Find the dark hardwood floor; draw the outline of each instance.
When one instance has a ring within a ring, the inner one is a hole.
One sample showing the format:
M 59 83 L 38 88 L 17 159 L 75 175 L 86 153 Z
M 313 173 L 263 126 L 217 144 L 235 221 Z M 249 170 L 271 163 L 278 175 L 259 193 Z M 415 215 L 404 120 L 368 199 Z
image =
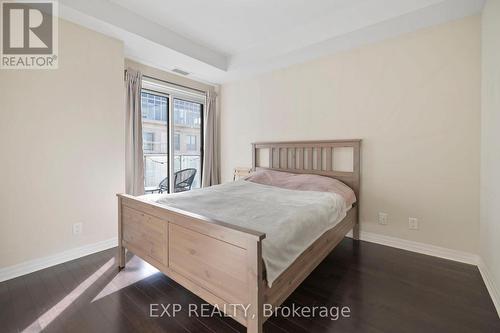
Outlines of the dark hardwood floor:
M 484 284 L 476 267 L 365 242 L 356 242 L 346 238 L 289 298 L 284 305 L 309 306 L 350 307 L 350 317 L 333 320 L 329 318 L 273 317 L 264 324 L 264 332 L 500 332 L 500 321 Z M 229 318 L 219 316 L 209 317 L 189 317 L 189 303 L 201 308 L 203 301 L 138 258 L 129 254 L 126 269 L 119 273 L 114 262 L 115 249 L 102 252 L 14 279 L 0 283 L 0 332 L 40 331 L 55 332 L 245 332 L 244 327 Z M 166 305 L 175 303 L 183 307 L 174 317 L 150 317 L 150 304 Z

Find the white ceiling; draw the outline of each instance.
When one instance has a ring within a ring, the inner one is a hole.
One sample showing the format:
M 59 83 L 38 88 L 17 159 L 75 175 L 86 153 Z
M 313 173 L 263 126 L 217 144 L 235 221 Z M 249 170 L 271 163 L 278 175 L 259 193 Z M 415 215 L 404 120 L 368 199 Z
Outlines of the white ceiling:
M 332 13 L 341 11 L 368 1 L 364 0 L 223 0 L 185 0 L 181 1 L 169 0 L 111 0 L 111 1 L 178 33 L 194 41 L 227 55 L 235 55 L 260 44 L 276 35 L 285 32 L 291 32 L 295 29 L 306 27 L 316 20 L 320 20 Z
M 176 0 L 60 0 L 62 17 L 120 39 L 124 41 L 126 56 L 166 70 L 180 68 L 189 72 L 192 77 L 208 82 L 219 83 L 312 59 L 344 49 L 379 40 L 480 12 L 485 0 Z

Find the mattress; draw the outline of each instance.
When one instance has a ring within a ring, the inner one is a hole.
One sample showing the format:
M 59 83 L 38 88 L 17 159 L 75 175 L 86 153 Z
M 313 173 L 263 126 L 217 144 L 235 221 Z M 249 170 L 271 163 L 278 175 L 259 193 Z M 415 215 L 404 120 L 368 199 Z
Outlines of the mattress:
M 265 233 L 266 237 L 262 242 L 262 255 L 267 275 L 266 278 L 268 286 L 271 287 L 276 278 L 292 264 L 294 260 L 319 238 L 323 233 L 337 225 L 346 215 L 350 207 L 342 195 L 331 192 L 305 191 L 293 190 L 241 180 L 235 182 L 174 194 L 148 194 L 141 198 L 163 205 L 185 210 L 223 222 Z

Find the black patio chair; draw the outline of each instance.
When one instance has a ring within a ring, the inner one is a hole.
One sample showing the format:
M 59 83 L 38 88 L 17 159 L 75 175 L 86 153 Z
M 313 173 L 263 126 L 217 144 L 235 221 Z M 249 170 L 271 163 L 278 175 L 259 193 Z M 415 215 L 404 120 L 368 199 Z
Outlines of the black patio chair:
M 174 193 L 188 191 L 191 189 L 197 170 L 193 168 L 187 168 L 174 173 Z M 159 190 L 159 193 L 168 192 L 168 177 L 167 177 L 161 181 L 158 186 Z

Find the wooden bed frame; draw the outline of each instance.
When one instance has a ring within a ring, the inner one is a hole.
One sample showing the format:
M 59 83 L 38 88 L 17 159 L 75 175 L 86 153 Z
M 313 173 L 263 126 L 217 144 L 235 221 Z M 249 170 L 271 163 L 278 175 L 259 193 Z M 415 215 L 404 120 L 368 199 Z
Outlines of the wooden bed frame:
M 118 194 L 119 268 L 125 267 L 125 249 L 129 250 L 183 286 L 209 303 L 223 309 L 225 305 L 232 310 L 237 309 L 234 319 L 247 327 L 247 332 L 262 332 L 263 323 L 267 319 L 263 315 L 263 304 L 281 305 L 286 299 L 304 280 L 344 237 L 352 229 L 353 237 L 358 240 L 359 230 L 358 212 L 359 206 L 360 164 L 360 140 L 333 140 L 327 141 L 284 142 L 264 142 L 252 144 L 252 169 L 263 168 L 298 173 L 309 173 L 332 177 L 340 180 L 350 186 L 356 194 L 358 201 L 339 224 L 325 233 L 296 259 L 293 264 L 276 279 L 270 289 L 267 285 L 264 275 L 262 255 L 262 244 L 265 234 L 208 218 L 189 212 L 153 203 L 128 195 Z M 352 148 L 352 171 L 333 171 L 333 161 L 335 148 Z M 261 167 L 260 158 L 264 150 L 268 150 L 269 164 Z M 233 305 L 237 304 L 249 306 L 247 311 Z

